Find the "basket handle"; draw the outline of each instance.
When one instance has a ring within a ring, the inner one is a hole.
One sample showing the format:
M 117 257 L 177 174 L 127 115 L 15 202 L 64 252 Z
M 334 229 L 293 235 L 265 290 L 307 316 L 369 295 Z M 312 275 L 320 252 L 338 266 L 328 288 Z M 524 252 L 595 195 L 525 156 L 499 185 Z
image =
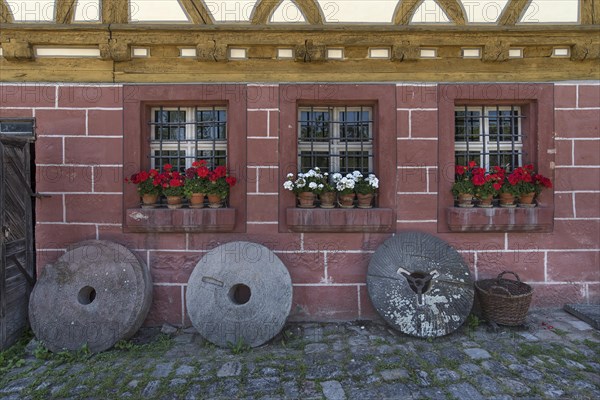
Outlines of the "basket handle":
M 491 293 L 496 289 L 501 289 L 501 291 L 502 291 L 509 295 L 507 296 L 512 296 L 511 292 L 506 288 L 501 286 L 494 285 L 489 288 L 489 292 Z
M 521 281 L 519 277 L 515 272 L 509 271 L 503 271 L 503 272 L 499 274 L 496 280 L 498 281 L 503 278 L 504 275 L 506 274 L 510 274 L 514 275 L 514 276 L 518 282 L 522 282 Z

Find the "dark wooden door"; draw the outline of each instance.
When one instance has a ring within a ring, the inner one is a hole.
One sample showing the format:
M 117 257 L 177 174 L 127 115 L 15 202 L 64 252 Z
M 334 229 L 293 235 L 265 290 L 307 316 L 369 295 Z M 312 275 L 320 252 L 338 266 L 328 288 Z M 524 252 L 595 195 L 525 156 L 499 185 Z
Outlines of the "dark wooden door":
M 11 138 L 0 135 L 0 350 L 9 346 L 17 340 L 27 325 L 29 296 L 34 283 L 35 272 L 33 246 L 32 192 L 30 184 L 30 141 L 26 139 Z

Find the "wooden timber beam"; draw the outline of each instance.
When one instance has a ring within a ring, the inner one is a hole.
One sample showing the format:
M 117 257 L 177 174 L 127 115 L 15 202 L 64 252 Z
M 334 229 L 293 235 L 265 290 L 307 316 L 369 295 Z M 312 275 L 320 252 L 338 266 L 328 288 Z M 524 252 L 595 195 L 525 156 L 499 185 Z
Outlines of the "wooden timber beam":
M 10 8 L 8 7 L 7 0 L 0 0 L 0 23 L 12 23 L 14 19 L 13 18 Z
M 252 24 L 258 25 L 267 24 L 273 12 L 279 4 L 281 0 L 259 0 L 254 9 L 252 17 Z M 314 0 L 292 0 L 300 10 L 308 23 L 314 25 L 323 24 L 323 18 L 320 9 Z
M 436 0 L 441 9 L 443 10 L 449 19 L 453 22 L 458 25 L 466 25 L 466 18 L 464 10 L 461 4 L 456 0 Z
M 102 18 L 103 24 L 127 24 L 129 19 L 129 4 L 128 0 L 101 0 Z
M 531 1 L 532 0 L 511 0 L 506 6 L 498 21 L 498 25 L 515 25 L 518 21 L 520 17 Z
M 395 10 L 393 18 L 393 23 L 397 25 L 408 25 L 414 13 L 421 1 L 422 0 L 402 0 Z
M 56 0 L 56 7 L 55 11 L 56 15 L 56 24 L 71 24 L 75 12 L 76 0 Z
M 181 5 L 185 9 L 186 13 L 190 16 L 192 23 L 197 24 L 201 24 L 210 25 L 214 24 L 214 20 L 211 14 L 207 9 L 204 4 L 201 0 L 179 0 Z
M 583 25 L 596 25 L 600 24 L 600 0 L 580 0 L 580 23 Z

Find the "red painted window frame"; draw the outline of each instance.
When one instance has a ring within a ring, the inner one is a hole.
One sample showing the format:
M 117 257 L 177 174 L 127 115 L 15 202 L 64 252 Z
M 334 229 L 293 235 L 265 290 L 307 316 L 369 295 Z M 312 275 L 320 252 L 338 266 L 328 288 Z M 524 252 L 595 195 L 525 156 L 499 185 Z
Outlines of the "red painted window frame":
M 514 83 L 516 84 L 443 84 L 438 86 L 438 224 L 437 228 L 439 233 L 450 232 L 446 209 L 454 205 L 451 187 L 454 180 L 454 169 L 455 143 L 454 139 L 455 125 L 455 107 L 465 105 L 491 106 L 496 105 L 519 105 L 526 116 L 524 130 L 528 136 L 524 142 L 524 150 L 528 153 L 523 160 L 524 164 L 533 163 L 539 172 L 554 181 L 554 84 Z M 544 231 L 551 231 L 553 227 L 554 193 L 552 189 L 543 191 L 538 200 L 539 206 L 551 210 L 540 214 L 543 219 Z M 535 230 L 535 227 L 523 226 L 514 230 Z M 473 208 L 469 213 L 483 213 L 482 209 Z
M 280 109 L 279 132 L 280 137 L 279 144 L 279 181 L 283 183 L 288 173 L 296 173 L 298 168 L 298 108 L 308 106 L 365 106 L 372 107 L 374 128 L 373 148 L 374 160 L 374 170 L 380 181 L 377 203 L 379 209 L 386 209 L 386 219 L 390 220 L 385 232 L 394 232 L 396 225 L 396 190 L 397 138 L 395 133 L 397 129 L 396 120 L 396 85 L 382 84 L 284 84 L 279 86 Z M 279 232 L 288 232 L 293 230 L 287 223 L 287 209 L 296 206 L 295 196 L 281 187 L 279 199 Z M 357 232 L 363 231 L 368 232 L 371 222 L 369 217 L 364 218 L 362 227 Z M 316 210 L 315 217 L 319 219 L 320 210 Z M 374 217 L 372 224 L 376 225 L 380 223 Z M 377 209 L 372 209 L 377 214 Z
M 246 232 L 246 203 L 247 181 L 243 179 L 246 175 L 246 136 L 247 86 L 243 84 L 205 84 L 183 85 L 123 85 L 124 99 L 123 175 L 127 177 L 140 170 L 149 168 L 149 160 L 147 156 L 150 149 L 149 143 L 151 108 L 162 106 L 227 106 L 228 124 L 227 152 L 228 156 L 228 171 L 234 176 L 238 177 L 238 183 L 230 190 L 229 207 L 235 209 L 235 225 L 231 232 Z M 127 209 L 139 207 L 139 198 L 134 185 L 123 183 L 123 228 L 125 232 L 131 231 L 127 226 Z M 184 232 L 185 228 L 171 227 L 166 231 L 173 232 Z M 175 213 L 181 210 L 170 210 Z

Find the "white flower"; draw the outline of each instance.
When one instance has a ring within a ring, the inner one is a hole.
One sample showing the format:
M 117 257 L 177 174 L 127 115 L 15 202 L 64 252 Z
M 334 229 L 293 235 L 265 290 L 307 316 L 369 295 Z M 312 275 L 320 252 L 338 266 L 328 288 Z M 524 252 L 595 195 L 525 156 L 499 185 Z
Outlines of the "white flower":
M 355 180 L 353 179 L 355 178 L 353 174 L 348 173 L 346 176 L 346 180 L 347 179 Z
M 299 179 L 305 177 L 305 174 L 301 173 L 298 173 L 298 177 Z
M 324 188 L 324 185 L 323 184 L 319 184 L 318 187 L 319 191 L 320 190 Z
M 366 179 L 369 185 L 374 188 L 378 188 L 379 184 L 379 179 L 373 174 L 369 174 L 368 178 Z
M 311 169 L 304 175 L 307 177 L 314 177 L 316 174 L 314 170 L 312 169 Z
M 309 186 L 309 189 L 313 190 L 317 188 L 318 184 L 317 186 L 317 183 L 313 182 L 310 182 L 308 186 Z
M 326 177 L 330 176 L 329 175 L 329 173 L 326 172 L 322 174 L 325 176 Z
M 295 183 L 296 187 L 301 188 L 302 188 L 306 185 L 306 181 L 302 178 L 298 178 Z
M 342 175 L 339 173 L 334 173 L 332 177 L 333 181 L 333 182 L 337 182 L 342 179 Z
M 359 178 L 363 177 L 362 173 L 360 171 L 356 170 L 352 172 L 353 177 L 355 178 Z
M 292 179 L 294 176 L 294 174 L 292 173 L 288 173 L 287 176 L 288 179 Z
M 284 189 L 292 191 L 294 187 L 294 185 L 292 181 L 285 181 L 283 185 Z

